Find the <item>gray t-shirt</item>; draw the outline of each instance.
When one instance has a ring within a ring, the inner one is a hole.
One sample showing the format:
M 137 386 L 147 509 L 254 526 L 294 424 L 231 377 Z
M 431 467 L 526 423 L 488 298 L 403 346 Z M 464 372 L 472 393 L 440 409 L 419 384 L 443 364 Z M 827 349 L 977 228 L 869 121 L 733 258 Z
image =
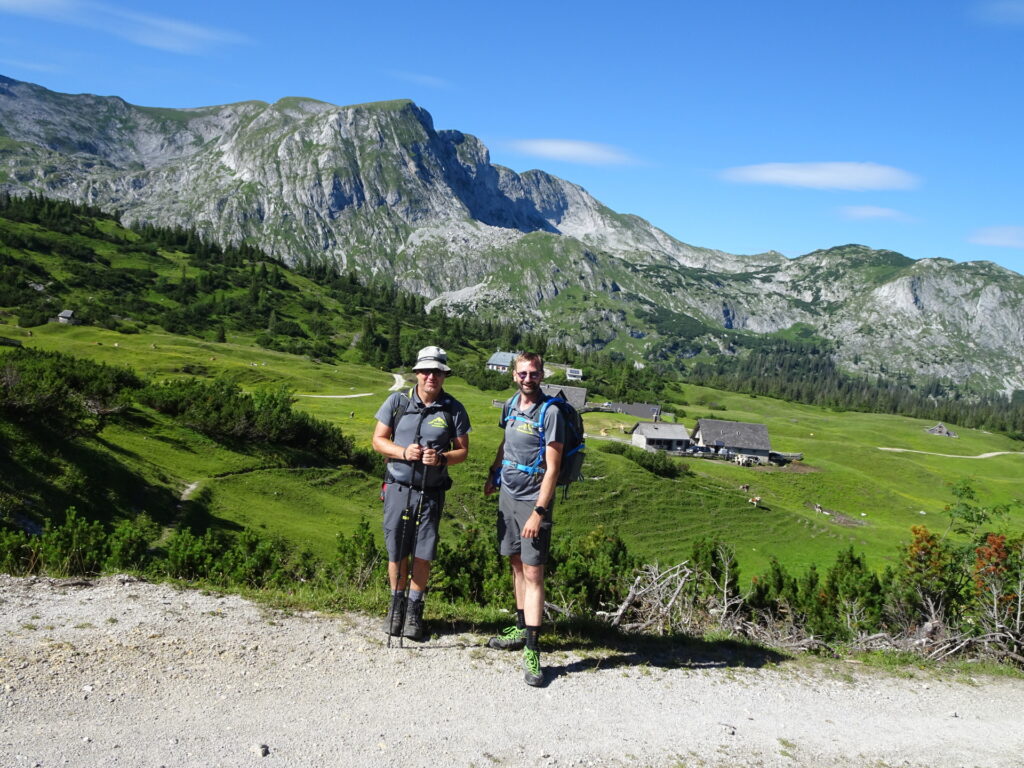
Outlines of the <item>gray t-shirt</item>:
M 533 474 L 517 469 L 515 465 L 531 466 L 536 460 L 541 447 L 540 432 L 536 425 L 539 418 L 543 400 L 524 410 L 519 410 L 520 400 L 516 396 L 504 417 L 499 419 L 499 426 L 505 430 L 504 461 L 501 472 L 501 491 L 517 500 L 531 501 L 537 498 L 544 475 L 540 472 Z M 544 445 L 555 442 L 564 444 L 566 427 L 563 416 L 557 407 L 551 405 L 546 409 L 543 427 Z M 547 467 L 542 453 L 540 467 Z
M 414 443 L 418 431 L 420 436 L 419 445 L 448 451 L 453 440 L 470 432 L 470 422 L 467 411 L 461 403 L 445 393 L 436 401 L 428 406 L 424 406 L 414 388 L 411 401 L 408 392 L 393 392 L 384 402 L 375 415 L 378 421 L 392 427 L 392 440 L 396 445 L 404 447 Z M 420 471 L 427 471 L 426 488 L 435 488 L 447 485 L 448 472 L 447 467 L 426 467 L 422 464 L 393 459 L 388 459 L 388 473 L 395 482 L 419 486 L 424 481 Z M 448 411 L 450 417 L 446 419 L 444 411 Z

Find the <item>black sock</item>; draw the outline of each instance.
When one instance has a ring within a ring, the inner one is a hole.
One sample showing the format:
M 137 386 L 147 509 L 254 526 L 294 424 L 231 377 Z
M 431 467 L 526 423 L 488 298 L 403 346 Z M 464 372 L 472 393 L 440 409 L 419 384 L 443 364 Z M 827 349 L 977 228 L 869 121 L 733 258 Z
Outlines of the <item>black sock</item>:
M 519 629 L 525 629 L 525 613 L 523 609 L 516 609 L 516 627 Z
M 540 626 L 526 626 L 525 628 L 527 632 L 526 641 L 526 647 L 532 650 L 539 652 L 539 638 Z

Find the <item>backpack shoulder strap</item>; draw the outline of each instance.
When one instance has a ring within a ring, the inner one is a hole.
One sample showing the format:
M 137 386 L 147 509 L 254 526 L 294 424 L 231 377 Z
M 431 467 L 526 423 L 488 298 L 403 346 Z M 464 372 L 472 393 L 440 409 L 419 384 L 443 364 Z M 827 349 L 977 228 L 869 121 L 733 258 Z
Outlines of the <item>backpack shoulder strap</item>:
M 440 402 L 440 407 L 443 420 L 444 419 L 449 439 L 450 444 L 456 436 L 454 433 L 455 428 L 454 423 L 454 415 L 451 408 L 452 398 L 446 394 Z
M 402 416 L 408 414 L 410 406 L 414 403 L 414 386 L 406 393 L 401 393 L 396 400 L 396 404 L 391 414 L 390 425 L 393 435 L 395 431 L 400 411 Z
M 507 423 L 514 400 L 518 397 L 518 393 L 508 398 L 504 404 L 502 410 L 500 425 L 503 429 Z

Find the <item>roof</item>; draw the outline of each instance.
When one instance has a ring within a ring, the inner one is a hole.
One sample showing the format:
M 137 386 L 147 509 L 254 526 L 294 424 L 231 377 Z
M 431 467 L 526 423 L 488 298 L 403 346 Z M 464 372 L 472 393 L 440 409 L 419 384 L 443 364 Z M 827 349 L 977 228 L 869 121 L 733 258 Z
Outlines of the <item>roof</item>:
M 74 315 L 74 310 L 66 309 L 61 311 L 58 315 L 58 317 L 66 318 L 70 318 Z
M 770 442 L 766 425 L 760 424 L 708 419 L 699 419 L 693 432 L 695 440 L 699 436 L 703 446 L 719 446 L 737 449 L 770 450 Z
M 689 440 L 690 436 L 688 431 L 684 425 L 680 424 L 661 422 L 641 422 L 634 429 L 633 434 L 638 434 L 646 437 L 667 440 Z
M 605 406 L 615 412 L 626 414 L 638 418 L 650 419 L 661 415 L 661 406 L 657 404 L 643 403 L 632 403 L 613 402 Z
M 587 388 L 559 385 L 541 384 L 541 388 L 544 393 L 549 396 L 556 396 L 560 395 L 574 407 L 578 410 L 583 409 L 586 404 Z
M 515 358 L 517 353 L 513 352 L 497 351 L 491 355 L 487 362 L 487 365 L 495 365 L 507 367 L 510 367 Z

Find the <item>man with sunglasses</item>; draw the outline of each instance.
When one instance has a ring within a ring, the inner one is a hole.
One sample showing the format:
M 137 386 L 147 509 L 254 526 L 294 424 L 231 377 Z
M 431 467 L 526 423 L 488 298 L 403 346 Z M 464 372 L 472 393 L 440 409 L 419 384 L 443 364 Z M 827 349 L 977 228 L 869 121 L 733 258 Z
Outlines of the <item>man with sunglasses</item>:
M 504 439 L 499 446 L 484 487 L 484 493 L 490 495 L 500 488 L 497 528 L 501 555 L 509 557 L 516 603 L 516 624 L 488 642 L 491 648 L 514 650 L 523 649 L 524 680 L 530 686 L 543 686 L 544 678 L 540 665 L 539 637 L 544 605 L 544 572 L 550 546 L 553 504 L 565 438 L 565 422 L 558 408 L 546 408 L 542 429 L 538 429 L 541 407 L 546 397 L 541 387 L 544 367 L 541 355 L 526 353 L 518 356 L 513 365 L 513 382 L 518 391 L 502 414 L 499 425 L 504 431 Z M 539 466 L 536 461 L 539 451 L 542 455 Z
M 465 407 L 443 390 L 444 380 L 450 371 L 445 350 L 435 345 L 420 349 L 415 365 L 416 385 L 407 392 L 393 392 L 376 412 L 377 421 L 372 440 L 373 448 L 388 461 L 383 488 L 384 514 L 383 528 L 388 557 L 388 575 L 392 597 L 384 629 L 387 634 L 422 640 L 427 636 L 423 619 L 424 594 L 437 548 L 439 522 L 446 490 L 452 485 L 446 467 L 465 461 L 469 448 L 470 421 Z M 411 584 L 407 584 L 408 557 L 411 551 L 414 559 Z

